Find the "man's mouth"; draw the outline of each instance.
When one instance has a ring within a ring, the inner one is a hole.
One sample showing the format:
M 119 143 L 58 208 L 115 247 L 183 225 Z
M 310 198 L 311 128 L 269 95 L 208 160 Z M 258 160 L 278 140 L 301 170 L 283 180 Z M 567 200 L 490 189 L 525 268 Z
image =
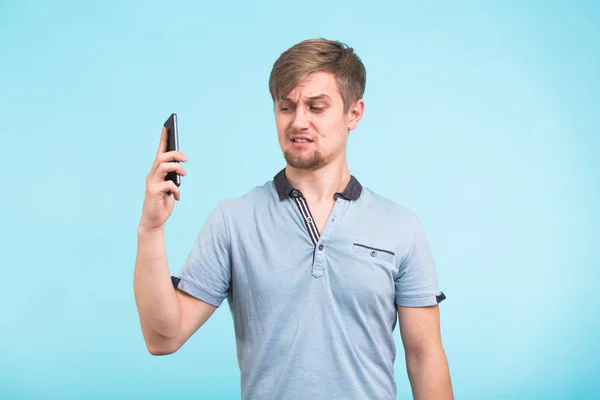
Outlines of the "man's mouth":
M 292 142 L 297 143 L 309 143 L 313 141 L 308 138 L 309 137 L 292 137 L 291 140 Z

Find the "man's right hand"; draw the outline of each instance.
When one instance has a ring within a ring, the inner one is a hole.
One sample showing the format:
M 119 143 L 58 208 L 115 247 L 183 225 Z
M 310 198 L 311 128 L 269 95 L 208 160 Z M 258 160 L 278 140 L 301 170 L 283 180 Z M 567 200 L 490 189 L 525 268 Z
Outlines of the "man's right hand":
M 164 229 L 164 225 L 171 214 L 176 200 L 180 200 L 180 189 L 170 180 L 164 180 L 168 172 L 175 172 L 182 176 L 186 176 L 186 172 L 180 163 L 175 161 L 183 162 L 187 161 L 187 157 L 180 152 L 176 151 L 166 152 L 167 144 L 167 130 L 163 126 L 159 145 L 154 163 L 146 178 L 146 187 L 142 215 L 139 228 L 144 231 L 151 232 L 160 231 Z

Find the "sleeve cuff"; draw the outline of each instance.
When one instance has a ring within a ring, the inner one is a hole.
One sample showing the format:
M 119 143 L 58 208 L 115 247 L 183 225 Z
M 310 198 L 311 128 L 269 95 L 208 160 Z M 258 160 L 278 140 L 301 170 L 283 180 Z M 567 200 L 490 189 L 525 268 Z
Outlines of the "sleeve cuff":
M 171 276 L 171 280 L 174 288 L 181 290 L 194 297 L 216 307 L 220 306 L 225 299 L 213 296 L 189 281 L 177 276 Z
M 434 295 L 421 297 L 400 297 L 396 298 L 396 305 L 404 307 L 422 307 L 436 305 L 440 303 L 446 299 L 446 295 L 442 291 L 438 295 Z

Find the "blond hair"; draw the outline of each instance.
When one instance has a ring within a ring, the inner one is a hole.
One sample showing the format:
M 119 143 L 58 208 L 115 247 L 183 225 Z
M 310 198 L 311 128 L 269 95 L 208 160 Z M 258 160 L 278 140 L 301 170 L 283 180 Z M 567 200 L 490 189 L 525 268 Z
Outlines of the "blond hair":
M 305 40 L 293 46 L 281 54 L 274 64 L 269 79 L 269 91 L 274 102 L 284 99 L 295 87 L 312 73 L 319 72 L 329 72 L 335 76 L 338 89 L 343 100 L 344 106 L 344 113 L 348 111 L 352 103 L 362 99 L 366 84 L 366 70 L 362 62 L 353 49 L 341 42 L 320 38 Z

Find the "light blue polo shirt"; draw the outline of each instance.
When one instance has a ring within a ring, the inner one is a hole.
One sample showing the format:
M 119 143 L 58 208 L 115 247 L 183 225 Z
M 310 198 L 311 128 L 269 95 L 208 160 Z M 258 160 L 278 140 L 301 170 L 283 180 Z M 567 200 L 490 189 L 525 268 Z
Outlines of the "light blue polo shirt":
M 205 302 L 219 307 L 226 298 L 233 317 L 241 379 L 241 391 L 243 400 L 311 400 L 396 399 L 396 386 L 393 369 L 396 353 L 393 331 L 397 322 L 397 306 L 419 307 L 437 304 L 446 297 L 438 288 L 436 269 L 423 227 L 414 213 L 364 187 L 353 177 L 344 192 L 335 194 L 335 204 L 322 232 L 318 231 L 302 193 L 291 186 L 283 169 L 270 181 L 241 197 L 222 201 L 211 213 L 201 228 L 194 245 L 179 274 L 172 277 L 174 286 Z

